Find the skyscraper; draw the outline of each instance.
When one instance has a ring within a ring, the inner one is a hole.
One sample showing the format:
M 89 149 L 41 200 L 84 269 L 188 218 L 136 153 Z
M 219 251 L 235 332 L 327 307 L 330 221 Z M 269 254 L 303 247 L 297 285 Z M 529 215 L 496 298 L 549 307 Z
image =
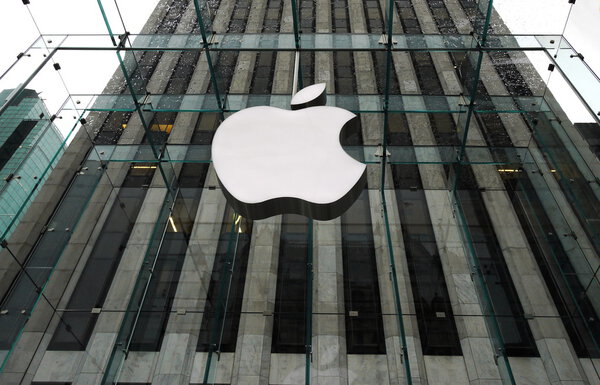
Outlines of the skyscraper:
M 551 53 L 552 69 L 573 52 L 560 36 L 511 36 L 487 0 L 312 1 L 250 0 L 216 1 L 161 0 L 140 35 L 105 35 L 115 46 L 83 47 L 69 38 L 47 49 L 68 50 L 114 49 L 121 65 L 105 89 L 85 111 L 80 130 L 19 225 L 4 242 L 0 262 L 0 341 L 1 383 L 144 384 L 585 384 L 599 381 L 598 268 L 598 166 L 590 150 L 527 59 L 525 52 Z M 348 211 L 332 221 L 318 221 L 290 213 L 256 221 L 241 217 L 228 205 L 210 161 L 210 143 L 220 121 L 239 109 L 260 104 L 288 108 L 292 93 L 305 85 L 326 82 L 329 103 L 358 113 L 359 123 L 343 131 L 339 139 L 350 155 L 367 164 L 367 187 Z
M 43 184 L 48 174 L 43 171 L 48 167 L 53 168 L 62 153 L 62 136 L 52 122 L 51 117 L 42 101 L 34 90 L 25 89 L 19 96 L 13 100 L 0 117 L 0 176 L 2 183 L 0 190 L 0 233 L 4 234 L 9 228 L 14 228 L 23 211 L 28 207 L 38 193 L 37 186 Z M 11 94 L 12 90 L 5 90 L 0 92 L 0 106 Z M 10 222 L 16 222 L 12 227 Z M 8 236 L 13 231 L 7 231 Z M 26 205 L 21 209 L 22 204 Z

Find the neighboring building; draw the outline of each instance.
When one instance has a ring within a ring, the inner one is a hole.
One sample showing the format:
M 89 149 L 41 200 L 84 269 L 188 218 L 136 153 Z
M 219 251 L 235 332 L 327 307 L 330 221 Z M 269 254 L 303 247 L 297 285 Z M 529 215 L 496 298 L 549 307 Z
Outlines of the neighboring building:
M 50 173 L 45 171 L 47 167 L 54 168 L 63 151 L 62 146 L 63 138 L 57 128 L 51 121 L 47 109 L 35 90 L 25 89 L 20 94 L 0 116 L 0 235 L 4 233 L 16 216 L 17 221 L 12 228 L 16 227 L 18 220 L 30 205 Z M 4 104 L 14 90 L 5 90 L 0 92 L 0 105 Z M 7 234 L 12 234 L 12 229 Z
M 483 0 L 395 0 L 394 31 L 400 48 L 392 50 L 389 88 L 386 84 L 386 52 L 379 38 L 384 31 L 384 1 L 342 0 L 298 0 L 303 43 L 315 32 L 330 37 L 335 50 L 304 51 L 299 55 L 303 85 L 325 82 L 333 104 L 360 112 L 359 124 L 342 133 L 341 141 L 352 155 L 367 163 L 368 186 L 352 207 L 339 218 L 324 223 L 288 213 L 255 222 L 239 217 L 226 202 L 209 158 L 209 145 L 221 118 L 213 96 L 226 93 L 231 110 L 248 105 L 275 105 L 284 109 L 293 89 L 295 60 L 291 1 L 278 0 L 211 1 L 215 39 L 207 52 L 220 77 L 212 83 L 206 49 L 198 50 L 197 0 L 161 0 L 141 33 L 165 35 L 144 41 L 153 49 L 136 53 L 137 66 L 125 76 L 117 69 L 104 94 L 136 92 L 144 96 L 139 115 L 120 97 L 97 98 L 103 107 L 90 114 L 0 255 L 0 384 L 17 384 L 352 384 L 488 385 L 509 384 L 592 385 L 600 382 L 600 283 L 598 273 L 600 245 L 600 169 L 593 154 L 552 97 L 522 51 L 457 50 L 481 26 Z M 470 121 L 466 152 L 459 163 L 470 90 L 476 88 L 478 107 Z M 388 89 L 395 98 L 385 119 L 380 96 Z M 244 45 L 274 46 L 276 41 L 288 51 L 246 50 Z M 385 139 L 391 156 L 381 163 L 385 121 L 389 124 Z M 480 82 L 471 83 L 478 56 L 482 54 Z M 493 13 L 494 32 L 508 33 L 501 20 Z M 242 45 L 240 37 L 223 38 L 223 34 L 252 34 Z M 489 37 L 503 44 L 513 45 L 511 37 Z M 159 163 L 153 157 L 151 143 L 163 155 Z M 174 50 L 183 41 L 190 50 Z M 120 53 L 129 64 L 132 52 Z M 429 39 L 443 33 L 449 39 Z

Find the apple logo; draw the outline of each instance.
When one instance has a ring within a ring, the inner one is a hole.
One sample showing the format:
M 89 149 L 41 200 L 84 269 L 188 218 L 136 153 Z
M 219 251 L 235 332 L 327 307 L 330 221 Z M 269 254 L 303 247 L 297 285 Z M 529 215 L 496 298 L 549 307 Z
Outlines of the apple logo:
M 291 111 L 268 106 L 250 107 L 233 114 L 223 121 L 215 133 L 211 149 L 214 168 L 223 191 L 230 205 L 244 217 L 251 219 L 263 219 L 277 214 L 292 213 L 304 215 L 317 220 L 329 220 L 339 216 L 348 209 L 361 193 L 366 183 L 366 165 L 349 156 L 340 145 L 340 134 L 344 128 L 356 122 L 357 116 L 342 108 L 324 106 L 326 101 L 325 84 L 317 84 L 305 88 L 296 93 L 291 101 Z

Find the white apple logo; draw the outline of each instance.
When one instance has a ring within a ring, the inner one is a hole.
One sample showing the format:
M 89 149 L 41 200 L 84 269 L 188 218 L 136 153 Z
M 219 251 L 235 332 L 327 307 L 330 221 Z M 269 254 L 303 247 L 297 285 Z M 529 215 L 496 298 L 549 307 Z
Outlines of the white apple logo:
M 340 132 L 357 116 L 341 108 L 325 106 L 325 84 L 316 84 L 299 91 L 292 99 L 292 111 L 268 106 L 251 107 L 232 114 L 219 127 L 212 142 L 212 159 L 220 183 L 227 200 L 238 213 L 249 219 L 263 219 L 277 214 L 290 213 L 300 214 L 319 220 L 328 220 L 337 217 L 347 210 L 360 194 L 366 183 L 366 166 L 349 156 L 340 145 Z

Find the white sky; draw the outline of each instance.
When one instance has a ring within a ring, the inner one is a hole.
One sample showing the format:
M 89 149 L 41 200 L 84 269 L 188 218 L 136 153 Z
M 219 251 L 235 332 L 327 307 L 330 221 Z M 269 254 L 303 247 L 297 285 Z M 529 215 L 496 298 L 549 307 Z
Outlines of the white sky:
M 17 53 L 26 50 L 39 34 L 27 9 L 31 11 L 43 34 L 106 34 L 107 30 L 103 20 L 96 0 L 32 0 L 29 6 L 22 5 L 22 0 L 2 0 L 0 6 L 0 75 L 15 61 Z M 585 56 L 585 61 L 600 74 L 600 0 L 577 0 L 567 24 L 570 6 L 567 0 L 495 0 L 493 4 L 514 34 L 561 34 L 565 28 L 565 35 L 574 47 Z M 118 65 L 115 52 L 107 51 L 66 52 L 62 51 L 52 58 L 62 66 L 61 73 L 71 94 L 92 94 L 100 92 Z M 48 64 L 29 86 L 41 92 L 51 113 L 57 112 L 68 94 L 56 71 Z M 159 0 L 117 0 L 126 28 L 133 33 L 138 32 Z M 560 79 L 556 70 L 550 78 L 551 89 L 565 108 L 573 121 L 591 121 L 591 117 Z M 15 88 L 42 59 L 43 50 L 36 50 L 31 57 L 23 58 L 11 73 L 0 80 L 0 89 Z M 113 32 L 122 33 L 121 21 L 117 13 L 114 0 L 103 0 Z M 530 56 L 545 78 L 549 75 L 546 69 L 549 61 L 543 54 Z M 72 112 L 63 112 L 63 119 L 55 121 L 64 133 L 73 126 Z M 86 103 L 84 98 L 80 107 Z
M 97 0 L 30 0 L 30 5 L 24 6 L 21 0 L 0 0 L 0 75 L 16 60 L 16 56 L 27 49 L 40 35 L 27 9 L 29 8 L 42 34 L 108 34 Z M 114 52 L 108 51 L 62 51 L 52 58 L 61 65 L 61 73 L 70 94 L 100 94 L 118 65 L 117 57 Z M 28 86 L 40 92 L 51 114 L 57 112 L 62 104 L 67 98 L 68 94 L 60 78 L 51 65 L 47 65 Z M 117 0 L 126 29 L 132 33 L 137 33 L 142 27 L 159 0 Z M 18 86 L 43 59 L 43 50 L 35 50 L 31 57 L 23 57 L 9 75 L 0 80 L 0 90 Z M 113 33 L 120 34 L 124 31 L 113 0 L 103 0 Z M 72 112 L 62 112 L 63 119 L 55 121 L 64 136 L 73 126 Z M 82 99 L 80 107 L 84 106 L 86 100 Z

